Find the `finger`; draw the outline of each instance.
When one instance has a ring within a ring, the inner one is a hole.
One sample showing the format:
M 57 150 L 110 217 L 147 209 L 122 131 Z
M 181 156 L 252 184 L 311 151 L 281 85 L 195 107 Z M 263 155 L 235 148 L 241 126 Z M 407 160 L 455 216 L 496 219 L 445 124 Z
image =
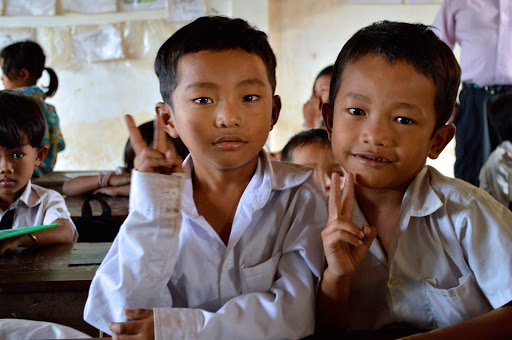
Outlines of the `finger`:
M 369 226 L 364 226 L 363 229 L 365 236 L 362 241 L 363 241 L 363 244 L 369 249 L 370 247 L 377 235 L 377 230 L 375 227 Z
M 329 234 L 322 238 L 324 246 L 324 248 L 336 248 L 337 250 L 339 244 L 345 243 L 349 243 L 356 247 L 363 245 L 363 241 L 358 238 L 351 233 L 344 230 L 339 229 Z
M 322 235 L 327 235 L 335 232 L 339 230 L 343 230 L 352 234 L 361 239 L 365 237 L 365 233 L 356 225 L 350 222 L 344 221 L 341 224 L 340 221 L 335 221 L 334 223 L 332 222 L 328 224 L 326 228 L 322 231 Z
M 164 124 L 162 120 L 162 118 L 160 114 L 158 114 L 155 119 L 154 124 L 154 136 L 153 145 L 155 149 L 162 153 L 165 153 L 166 149 L 166 133 L 164 130 Z
M 340 216 L 341 208 L 341 193 L 340 178 L 338 173 L 334 172 L 331 176 L 331 185 L 330 189 L 329 198 L 328 209 L 329 217 L 328 221 L 332 221 L 336 219 L 342 217 Z
M 134 118 L 130 115 L 128 114 L 124 116 L 126 124 L 129 130 L 130 142 L 134 151 L 135 151 L 135 154 L 139 154 L 143 149 L 147 147 L 147 146 L 138 128 L 135 123 Z
M 341 208 L 340 212 L 341 212 L 340 218 L 352 221 L 352 215 L 355 201 L 354 184 L 354 177 L 352 173 L 347 173 L 347 175 L 344 182 L 343 193 L 341 197 Z M 342 184 L 338 181 L 336 187 L 340 188 Z M 331 187 L 332 189 L 332 184 Z
M 134 310 L 130 309 L 126 309 L 125 308 L 124 313 L 130 320 L 139 320 L 148 318 L 153 314 L 152 310 L 144 309 L 136 309 Z
M 120 335 L 134 335 L 140 333 L 140 332 L 142 328 L 142 321 L 138 320 L 134 320 L 136 321 L 118 322 L 111 322 L 108 324 L 109 328 L 112 332 L 117 334 Z

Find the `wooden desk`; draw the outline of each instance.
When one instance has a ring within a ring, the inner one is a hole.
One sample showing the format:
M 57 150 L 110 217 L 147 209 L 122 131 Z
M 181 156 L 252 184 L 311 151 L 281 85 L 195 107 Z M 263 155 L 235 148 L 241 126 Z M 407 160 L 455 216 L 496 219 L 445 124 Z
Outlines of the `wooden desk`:
M 118 197 L 102 196 L 103 199 L 110 205 L 112 216 L 115 220 L 124 221 L 128 214 L 129 208 L 129 197 Z M 65 196 L 64 198 L 72 219 L 76 219 L 82 215 L 82 205 L 87 196 Z M 97 216 L 101 215 L 102 210 L 100 204 L 96 201 L 92 201 L 90 202 L 93 215 Z
M 110 247 L 112 243 L 75 243 L 44 246 L 33 248 L 20 248 L 13 254 L 0 257 L 0 318 L 18 318 L 53 322 L 69 326 L 92 336 L 98 336 L 98 331 L 83 320 L 83 311 L 88 294 L 89 287 L 97 269 Z
M 88 176 L 93 175 L 97 176 L 100 171 L 55 171 L 38 178 L 32 179 L 32 183 L 36 184 L 43 187 L 52 189 L 57 191 L 62 194 L 62 186 L 64 182 L 72 178 L 80 176 Z

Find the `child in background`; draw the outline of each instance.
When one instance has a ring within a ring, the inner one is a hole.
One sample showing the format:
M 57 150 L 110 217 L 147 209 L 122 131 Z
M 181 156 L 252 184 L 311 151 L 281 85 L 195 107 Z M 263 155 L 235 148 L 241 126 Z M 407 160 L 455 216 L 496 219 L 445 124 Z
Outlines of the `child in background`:
M 322 116 L 321 106 L 328 101 L 331 77 L 333 70 L 333 64 L 323 69 L 317 76 L 314 83 L 311 98 L 303 105 L 304 129 L 321 128 L 325 128 Z
M 334 155 L 347 172 L 342 196 L 339 189 L 337 173 L 333 175 L 329 206 L 329 222 L 321 234 L 328 265 L 324 273 L 318 300 L 318 321 L 325 327 L 347 327 L 351 329 L 377 329 L 397 324 L 433 331 L 409 337 L 425 339 L 487 339 L 512 337 L 512 251 L 512 213 L 484 191 L 460 180 L 445 177 L 433 168 L 425 165 L 427 157 L 436 158 L 454 136 L 455 126 L 445 124 L 452 112 L 460 80 L 460 68 L 451 50 L 425 25 L 383 21 L 361 29 L 345 44 L 335 63 L 329 104 L 323 106 L 323 116 L 331 138 Z
M 44 102 L 45 99 L 54 95 L 58 86 L 58 79 L 56 74 L 51 68 L 45 67 L 45 56 L 41 47 L 36 43 L 32 41 L 25 41 L 12 44 L 4 48 L 0 53 L 0 66 L 3 72 L 1 79 L 4 85 L 5 89 L 12 89 L 19 88 L 26 95 L 32 97 L 37 100 L 42 108 L 46 122 L 46 126 L 41 146 L 42 145 L 48 144 L 48 154 L 41 164 L 34 169 L 33 177 L 38 177 L 52 171 L 57 160 L 57 153 L 65 149 L 65 144 L 60 129 L 58 117 L 54 106 Z M 43 92 L 36 84 L 38 80 L 42 75 L 43 70 L 46 70 L 50 79 L 47 92 Z
M 263 147 L 279 115 L 280 99 L 274 94 L 276 59 L 265 34 L 248 25 L 245 20 L 222 17 L 202 17 L 178 30 L 160 48 L 154 64 L 164 102 L 156 104 L 157 124 L 155 149 L 146 147 L 132 120 L 128 119 L 132 144 L 137 154 L 130 195 L 130 213 L 92 282 L 84 313 L 85 321 L 115 337 L 128 336 L 162 339 L 260 339 L 264 338 L 283 339 L 301 338 L 313 333 L 316 290 L 323 264 L 320 233 L 327 219 L 326 202 L 322 191 L 305 167 L 270 161 Z M 183 165 L 185 171 L 181 204 L 181 222 L 179 222 L 179 206 L 173 206 L 180 198 L 176 175 L 165 175 L 177 162 L 165 153 L 163 130 L 173 137 L 180 137 L 191 153 Z
M 46 145 L 41 146 L 41 141 L 44 135 L 45 127 L 44 117 L 37 102 L 25 96 L 20 91 L 6 90 L 0 92 L 0 212 L 1 216 L 0 229 L 6 229 L 47 224 L 60 224 L 56 227 L 0 240 L 0 257 L 6 251 L 13 251 L 18 247 L 28 247 L 56 243 L 68 243 L 75 242 L 77 238 L 77 233 L 62 196 L 55 191 L 32 184 L 30 180 L 35 166 L 39 165 L 44 159 L 48 150 Z
M 281 160 L 287 162 L 292 162 L 298 164 L 309 166 L 314 168 L 315 177 L 323 187 L 325 195 L 329 195 L 332 173 L 337 172 L 343 179 L 346 173 L 334 156 L 331 146 L 327 131 L 323 129 L 310 129 L 301 132 L 291 138 L 283 149 Z
M 497 200 L 512 210 L 512 114 L 512 94 L 504 94 L 491 100 L 488 104 L 487 110 L 490 122 L 495 128 L 503 142 L 492 152 L 487 161 L 481 169 L 479 177 L 480 187 L 491 194 Z
M 129 196 L 131 172 L 133 165 L 135 154 L 129 139 L 125 144 L 124 154 L 125 168 L 118 167 L 115 171 L 110 171 L 105 174 L 100 173 L 98 176 L 82 176 L 71 179 L 67 181 L 63 184 L 62 191 L 64 194 L 72 196 L 86 194 L 92 192 L 95 194 L 104 194 L 110 196 Z M 188 154 L 188 150 L 180 138 L 172 138 L 167 135 L 166 144 L 166 148 L 173 153 L 177 154 L 178 160 L 182 162 Z M 144 141 L 147 145 L 151 144 L 154 138 L 154 121 L 149 121 L 139 126 L 138 128 Z M 178 167 L 175 172 L 182 172 L 182 168 Z

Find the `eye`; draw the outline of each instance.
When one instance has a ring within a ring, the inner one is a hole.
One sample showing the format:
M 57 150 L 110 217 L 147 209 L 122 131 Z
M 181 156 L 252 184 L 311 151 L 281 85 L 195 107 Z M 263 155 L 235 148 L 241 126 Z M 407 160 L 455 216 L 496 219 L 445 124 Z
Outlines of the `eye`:
M 398 117 L 396 120 L 399 124 L 408 125 L 412 124 L 414 121 L 412 119 L 405 117 Z
M 366 114 L 365 113 L 363 110 L 356 108 L 349 108 L 348 111 L 350 114 L 358 116 L 362 116 Z
M 13 154 L 13 158 L 16 159 L 21 159 L 24 155 L 24 153 L 20 152 L 14 152 Z
M 195 102 L 199 104 L 208 104 L 213 103 L 212 99 L 211 99 L 207 97 L 201 97 L 194 99 L 194 103 Z
M 260 98 L 259 97 L 258 95 L 250 94 L 252 95 L 247 95 L 243 97 L 243 101 L 247 102 L 251 102 L 255 101 Z

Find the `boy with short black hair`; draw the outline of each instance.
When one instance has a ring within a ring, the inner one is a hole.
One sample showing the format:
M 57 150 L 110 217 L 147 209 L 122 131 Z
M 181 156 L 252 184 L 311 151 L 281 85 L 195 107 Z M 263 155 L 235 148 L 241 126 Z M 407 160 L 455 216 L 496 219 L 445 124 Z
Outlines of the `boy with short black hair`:
M 203 17 L 181 28 L 162 45 L 156 58 L 155 67 L 164 101 L 156 104 L 157 122 L 155 149 L 147 148 L 131 118 L 127 118 L 132 144 L 137 154 L 130 195 L 130 213 L 93 281 L 84 313 L 86 321 L 116 337 L 135 335 L 158 339 L 185 338 L 212 339 L 301 338 L 313 332 L 316 289 L 323 266 L 320 232 L 327 219 L 327 210 L 322 191 L 311 178 L 311 172 L 301 167 L 271 161 L 262 149 L 280 111 L 279 97 L 275 95 L 275 58 L 264 33 L 250 26 L 244 20 L 221 17 Z M 180 137 L 191 153 L 182 165 L 185 172 L 181 202 L 177 175 L 162 175 L 171 172 L 176 165 L 173 156 L 165 152 L 164 130 L 173 137 Z
M 0 257 L 6 251 L 13 251 L 18 247 L 30 247 L 38 245 L 57 243 L 70 243 L 76 241 L 77 233 L 62 196 L 55 191 L 32 184 L 30 180 L 35 167 L 41 164 L 49 148 L 41 145 L 45 129 L 45 121 L 40 106 L 34 100 L 24 96 L 22 92 L 14 90 L 5 90 L 0 92 L 0 229 L 6 229 L 48 224 L 59 224 L 58 227 L 51 228 L 0 240 Z
M 479 176 L 480 187 L 491 194 L 497 200 L 512 210 L 512 113 L 512 92 L 495 97 L 488 102 L 487 109 L 490 123 L 494 126 L 502 142 L 491 154 L 481 170 Z
M 333 172 L 339 173 L 341 177 L 345 177 L 345 172 L 334 156 L 328 134 L 325 129 L 308 129 L 300 132 L 291 138 L 284 147 L 282 151 L 281 161 L 291 162 L 312 167 L 315 169 L 314 175 L 318 182 L 324 188 L 324 192 L 327 196 L 330 190 L 331 180 L 331 176 Z
M 340 179 L 334 174 L 329 205 L 329 221 L 322 235 L 328 266 L 324 272 L 319 299 L 318 320 L 322 327 L 347 327 L 353 329 L 377 329 L 399 324 L 432 331 L 415 337 L 440 339 L 511 337 L 512 331 L 512 254 L 509 249 L 512 242 L 512 213 L 483 191 L 463 181 L 445 177 L 434 169 L 425 165 L 427 157 L 436 158 L 454 136 L 455 126 L 446 124 L 454 106 L 461 71 L 451 51 L 426 25 L 383 21 L 361 29 L 343 47 L 336 61 L 331 85 L 330 104 L 323 107 L 323 116 L 330 135 L 335 156 L 347 172 L 342 196 L 335 183 Z

